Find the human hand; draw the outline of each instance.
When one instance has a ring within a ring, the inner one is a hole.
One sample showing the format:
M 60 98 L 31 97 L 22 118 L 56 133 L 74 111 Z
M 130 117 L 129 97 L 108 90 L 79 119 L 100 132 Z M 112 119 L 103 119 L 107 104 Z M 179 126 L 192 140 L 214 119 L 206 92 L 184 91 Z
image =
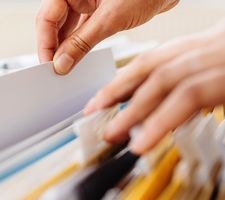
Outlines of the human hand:
M 70 72 L 73 68 L 95 45 L 104 39 L 120 31 L 130 29 L 140 25 L 150 20 L 156 14 L 169 10 L 177 4 L 179 0 L 136 0 L 132 1 L 128 0 L 53 0 L 44 0 L 38 13 L 36 19 L 36 29 L 37 35 L 38 53 L 40 62 L 54 61 L 54 67 L 56 72 L 61 75 L 64 75 Z
M 175 129 L 184 122 L 197 111 L 205 107 L 212 107 L 225 103 L 225 19 L 213 27 L 201 33 L 176 39 L 157 49 L 145 53 L 138 56 L 121 71 L 108 85 L 98 92 L 85 108 L 84 114 L 86 115 L 98 110 L 106 108 L 124 100 L 128 99 L 132 96 L 131 102 L 129 106 L 118 114 L 105 130 L 105 139 L 110 142 L 118 142 L 127 138 L 129 130 L 136 124 L 143 122 L 140 133 L 130 143 L 132 151 L 136 154 L 143 154 L 157 144 L 162 137 L 171 130 Z

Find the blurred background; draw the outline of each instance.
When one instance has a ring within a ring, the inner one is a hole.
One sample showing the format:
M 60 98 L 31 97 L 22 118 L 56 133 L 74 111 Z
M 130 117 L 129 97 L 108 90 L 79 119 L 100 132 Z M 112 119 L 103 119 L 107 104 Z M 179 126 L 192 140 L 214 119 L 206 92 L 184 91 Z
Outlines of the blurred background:
M 180 0 L 180 4 L 170 11 L 166 13 L 157 16 L 149 22 L 137 28 L 117 34 L 117 35 L 126 34 L 131 41 L 143 42 L 151 40 L 157 40 L 161 44 L 173 38 L 181 35 L 193 33 L 204 29 L 210 26 L 223 17 L 225 17 L 225 0 Z M 35 17 L 42 0 L 0 0 L 0 59 L 36 53 Z

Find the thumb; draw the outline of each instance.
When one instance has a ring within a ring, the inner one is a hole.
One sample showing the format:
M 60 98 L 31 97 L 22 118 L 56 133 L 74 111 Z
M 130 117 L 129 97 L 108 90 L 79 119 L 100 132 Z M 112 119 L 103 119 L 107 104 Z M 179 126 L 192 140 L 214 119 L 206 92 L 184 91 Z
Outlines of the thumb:
M 75 31 L 67 38 L 65 39 L 56 52 L 53 59 L 54 64 L 54 68 L 57 74 L 61 75 L 65 75 L 69 73 L 84 56 L 98 43 L 104 39 L 116 33 L 113 29 L 114 26 L 111 26 L 109 20 L 105 20 L 102 14 L 97 13 L 97 9 L 96 12 L 80 27 Z

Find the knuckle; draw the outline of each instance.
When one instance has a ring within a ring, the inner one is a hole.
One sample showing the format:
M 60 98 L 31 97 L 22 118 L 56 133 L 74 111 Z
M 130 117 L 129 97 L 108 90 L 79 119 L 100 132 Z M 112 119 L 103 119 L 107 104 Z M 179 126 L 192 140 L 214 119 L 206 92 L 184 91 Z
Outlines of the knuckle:
M 204 56 L 206 52 L 203 50 L 195 50 L 191 52 L 185 60 L 184 58 L 184 63 L 181 63 L 187 66 L 193 67 L 193 70 L 195 67 L 198 71 L 198 68 L 202 65 L 202 61 L 204 58 Z
M 149 56 L 150 55 L 146 52 L 144 52 L 140 53 L 137 57 L 137 60 L 143 62 L 147 61 L 147 60 Z
M 116 24 L 111 22 L 112 21 L 108 22 L 106 21 L 102 27 L 103 27 L 103 32 L 104 32 L 106 36 L 110 36 L 115 34 L 117 31 L 115 27 L 117 27 Z
M 145 74 L 149 74 L 151 67 L 151 65 L 149 61 L 150 53 L 148 52 L 144 52 L 142 53 L 141 53 L 137 56 L 136 56 L 132 62 L 133 66 L 134 66 L 134 70 L 136 74 L 137 77 L 142 77 L 147 75 Z
M 101 28 L 101 32 L 104 33 L 105 36 L 108 37 L 115 34 L 116 32 L 120 31 L 120 29 L 118 25 L 118 16 L 113 13 L 114 12 L 108 13 L 107 11 L 103 11 L 102 16 L 103 19 L 104 17 L 104 20 L 101 20 L 100 23 Z
M 199 85 L 197 84 L 192 84 L 187 80 L 182 82 L 181 83 L 179 87 L 180 93 L 180 99 L 183 100 L 187 101 L 191 106 L 192 104 L 192 107 L 196 107 L 197 108 L 201 103 L 201 89 Z
M 123 26 L 125 21 L 121 20 L 122 15 L 115 12 L 108 12 L 108 10 L 102 10 L 101 15 L 101 19 L 105 19 L 99 21 L 100 25 L 105 36 L 109 36 L 113 35 L 119 31 L 120 31 L 124 30 Z M 120 2 L 119 4 L 114 4 L 113 10 L 117 10 L 121 9 L 120 4 L 121 6 Z
M 77 54 L 78 53 L 82 55 L 84 55 L 88 53 L 91 49 L 91 48 L 82 38 L 75 34 L 74 35 L 68 38 L 68 40 L 69 46 L 68 46 L 73 54 Z
M 156 84 L 157 84 L 157 86 L 163 90 L 166 90 L 168 85 L 167 86 L 168 78 L 170 73 L 170 69 L 166 67 L 163 67 L 159 68 L 153 72 L 152 77 L 153 82 Z
M 146 65 L 149 65 L 149 61 L 151 56 L 151 52 L 144 52 L 142 53 L 141 53 L 137 56 L 136 57 L 134 61 L 137 63 L 139 63 L 137 64 L 143 68 L 142 70 L 144 70 L 145 67 L 146 69 Z
M 165 67 L 160 67 L 162 68 L 159 68 L 153 72 L 153 78 L 155 78 L 157 80 L 161 81 L 167 79 L 168 75 L 170 72 L 170 70 L 169 69 Z

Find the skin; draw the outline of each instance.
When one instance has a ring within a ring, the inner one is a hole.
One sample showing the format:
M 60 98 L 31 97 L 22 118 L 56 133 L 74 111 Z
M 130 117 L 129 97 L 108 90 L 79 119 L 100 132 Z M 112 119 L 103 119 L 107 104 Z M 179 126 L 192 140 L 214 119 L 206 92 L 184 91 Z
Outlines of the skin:
M 132 152 L 139 155 L 144 154 L 152 148 L 171 130 L 173 130 L 188 119 L 196 112 L 205 107 L 212 107 L 225 103 L 225 18 L 213 27 L 203 32 L 196 34 L 179 38 L 172 41 L 154 50 L 139 55 L 124 68 L 108 85 L 98 92 L 94 98 L 87 105 L 84 112 L 87 115 L 95 111 L 109 107 L 132 97 L 130 105 L 123 111 L 118 114 L 105 130 L 105 139 L 109 142 L 119 142 L 127 138 L 129 130 L 137 124 L 142 123 L 140 132 L 137 136 L 133 138 L 130 144 Z
M 130 106 L 118 114 L 105 131 L 105 139 L 110 142 L 119 142 L 128 138 L 128 133 L 131 128 L 137 124 L 142 123 L 140 133 L 130 142 L 131 150 L 137 155 L 143 154 L 155 146 L 168 131 L 173 130 L 185 121 L 197 111 L 204 107 L 213 107 L 220 104 L 224 104 L 225 100 L 225 27 L 225 20 L 223 20 L 213 27 L 203 32 L 197 34 L 176 39 L 154 50 L 142 54 L 138 56 L 123 69 L 108 85 L 98 92 L 85 108 L 84 114 L 87 115 L 94 112 L 114 105 L 130 98 L 132 100 Z M 53 59 L 56 72 L 61 75 L 67 74 L 83 57 L 92 48 L 100 41 L 122 30 L 126 30 L 140 25 L 148 21 L 156 14 L 169 10 L 179 2 L 177 1 L 167 0 L 137 0 L 133 1 L 127 0 L 106 0 L 98 1 L 72 0 L 68 1 L 62 0 L 44 0 L 37 16 L 36 23 L 38 46 L 38 53 L 41 62 L 49 61 Z M 57 64 L 58 58 L 62 55 L 66 55 L 62 61 Z M 65 67 L 68 63 L 72 65 L 68 68 Z M 69 63 L 64 59 L 69 57 Z M 112 9 L 117 11 L 112 13 Z
M 40 63 L 54 60 L 54 67 L 57 74 L 64 75 L 70 72 L 81 59 L 98 43 L 108 37 L 120 31 L 130 29 L 138 26 L 148 21 L 157 14 L 164 12 L 174 7 L 180 0 L 97 0 L 44 0 L 36 17 L 36 25 L 38 52 Z

